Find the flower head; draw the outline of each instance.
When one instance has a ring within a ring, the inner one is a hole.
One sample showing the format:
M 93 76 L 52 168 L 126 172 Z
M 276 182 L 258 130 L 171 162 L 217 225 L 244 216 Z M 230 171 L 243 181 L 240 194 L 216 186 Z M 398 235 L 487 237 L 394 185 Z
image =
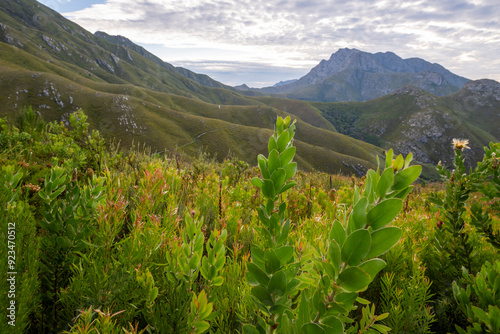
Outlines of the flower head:
M 468 147 L 469 141 L 468 139 L 461 139 L 453 138 L 452 145 L 455 150 L 458 150 L 463 151 L 465 148 L 470 149 L 469 145 Z

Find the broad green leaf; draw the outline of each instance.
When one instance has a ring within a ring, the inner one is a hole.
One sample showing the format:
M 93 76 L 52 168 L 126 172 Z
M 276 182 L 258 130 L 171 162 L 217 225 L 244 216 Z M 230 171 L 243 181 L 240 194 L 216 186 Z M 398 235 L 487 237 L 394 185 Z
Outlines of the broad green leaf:
M 254 286 L 260 284 L 264 286 L 268 285 L 270 279 L 269 276 L 254 263 L 247 263 L 247 280 L 249 284 Z
M 330 239 L 334 239 L 338 244 L 340 246 L 342 246 L 345 241 L 346 237 L 346 232 L 339 220 L 335 220 L 330 231 L 330 236 L 329 234 Z
M 277 141 L 278 151 L 280 152 L 284 152 L 287 147 L 287 146 L 291 139 L 289 134 L 288 131 L 284 131 L 286 132 L 281 133 Z
M 351 214 L 350 221 L 351 226 L 350 230 L 353 231 L 363 228 L 366 224 L 366 214 L 367 216 L 366 210 L 368 203 L 368 198 L 364 197 L 363 197 L 355 204 Z
M 358 267 L 348 267 L 340 273 L 337 281 L 341 288 L 349 292 L 353 292 L 362 290 L 367 287 L 372 280 L 370 275 L 360 268 Z
M 300 301 L 298 307 L 297 320 L 297 324 L 300 328 L 303 324 L 309 323 L 311 321 L 310 308 L 310 302 L 306 296 L 306 292 L 308 292 L 308 290 L 304 290 L 300 295 Z
M 367 255 L 367 258 L 371 258 L 379 256 L 386 252 L 396 244 L 399 240 L 402 232 L 400 228 L 396 227 L 386 227 L 372 232 L 371 237 L 372 241 L 370 250 Z
M 279 193 L 280 190 L 283 186 L 285 182 L 286 173 L 284 169 L 282 168 L 277 168 L 271 175 L 271 180 L 273 181 L 275 189 L 275 193 Z
M 402 169 L 404 166 L 404 160 L 402 155 L 401 154 L 396 157 L 396 158 L 393 162 L 392 166 L 393 166 L 394 171 L 398 171 Z
M 386 266 L 386 262 L 380 259 L 376 258 L 367 261 L 361 264 L 360 265 L 359 267 L 365 271 L 371 276 L 372 280 L 375 278 L 376 274 Z
M 273 135 L 269 138 L 268 145 L 268 152 L 271 152 L 273 150 L 277 150 L 278 148 L 276 140 L 274 135 Z
M 212 312 L 213 308 L 213 304 L 211 303 L 205 303 L 208 301 L 203 301 L 204 306 L 202 310 L 200 310 L 199 315 L 199 319 L 206 319 Z
M 392 166 L 393 154 L 393 149 L 391 149 L 387 152 L 386 153 L 386 161 L 385 168 L 388 168 Z
M 268 178 L 269 176 L 268 168 L 267 166 L 268 162 L 266 157 L 264 155 L 260 154 L 257 156 L 259 168 L 261 171 L 261 173 L 264 178 Z
M 59 188 L 50 194 L 49 197 L 50 202 L 54 201 L 66 188 L 66 185 L 63 185 L 63 186 Z
M 217 276 L 214 280 L 213 278 L 212 285 L 215 286 L 221 286 L 223 284 L 224 280 L 225 279 L 221 276 Z
M 328 250 L 328 257 L 331 263 L 335 270 L 335 273 L 338 273 L 340 268 L 341 262 L 341 250 L 339 245 L 335 239 L 330 239 L 330 244 Z M 331 278 L 334 279 L 334 277 Z
M 292 160 L 295 154 L 296 150 L 297 149 L 293 146 L 289 147 L 284 151 L 280 154 L 280 161 L 281 167 L 286 167 Z
M 293 255 L 293 247 L 291 246 L 283 246 L 276 249 L 276 254 L 280 261 L 281 265 L 285 265 L 292 259 Z
M 285 168 L 286 174 L 286 180 L 288 180 L 292 178 L 295 174 L 297 169 L 297 163 L 295 162 L 291 162 L 293 163 L 289 163 Z
M 281 133 L 283 130 L 284 121 L 283 118 L 282 118 L 278 116 L 276 123 L 276 127 L 277 133 Z
M 352 266 L 357 266 L 361 261 L 367 254 L 370 249 L 371 243 L 371 239 L 370 232 L 364 229 L 360 229 L 355 231 L 348 236 L 343 246 L 342 245 L 341 256 L 342 261 Z
M 262 190 L 263 195 L 267 198 L 272 199 L 276 196 L 274 184 L 272 180 L 268 179 L 264 179 L 263 181 Z
M 489 322 L 488 318 L 488 314 L 483 310 L 473 305 L 472 306 L 472 310 L 474 314 L 475 315 L 483 322 L 486 324 L 490 323 Z
M 329 280 L 327 281 L 333 280 L 331 281 L 335 280 L 336 274 L 336 270 L 332 264 L 328 261 L 322 261 L 320 263 L 324 271 L 327 275 L 328 276 L 323 276 L 322 280 Z M 329 284 L 325 285 L 329 287 Z
M 376 189 L 378 183 L 379 175 L 373 170 L 371 169 L 367 171 L 366 177 L 365 188 L 364 192 L 364 196 L 368 197 L 369 202 L 373 202 L 372 198 L 374 193 L 374 189 Z
M 205 321 L 196 321 L 194 324 L 194 325 L 196 328 L 196 333 L 202 333 L 208 330 L 210 327 L 209 323 Z
M 296 181 L 292 180 L 290 181 L 281 188 L 280 193 L 283 193 L 289 189 L 296 185 Z
M 288 127 L 290 124 L 291 119 L 289 115 L 285 117 L 283 122 L 284 126 L 284 129 L 288 128 Z
M 397 216 L 401 209 L 403 204 L 402 200 L 395 198 L 391 198 L 382 201 L 375 206 L 368 212 L 367 217 L 367 224 L 375 230 L 379 229 L 383 227 L 389 223 Z
M 326 317 L 320 320 L 320 322 L 324 325 L 328 327 L 329 328 L 326 328 L 328 334 L 342 334 L 344 331 L 344 327 L 342 321 L 340 321 L 337 317 L 333 316 L 326 316 Z
M 418 165 L 414 165 L 402 170 L 395 174 L 394 179 L 393 189 L 396 190 L 401 190 L 407 187 L 415 181 L 419 176 L 422 170 L 422 166 Z
M 263 182 L 260 178 L 256 177 L 254 177 L 251 182 L 252 182 L 253 185 L 261 189 L 262 189 L 263 183 Z
M 351 309 L 358 295 L 356 292 L 341 292 L 336 296 L 334 300 L 338 303 L 342 304 L 346 309 Z
M 266 272 L 269 274 L 273 274 L 280 269 L 281 266 L 280 261 L 276 254 L 276 252 L 272 249 L 267 249 L 264 256 L 265 266 Z
M 399 191 L 395 191 L 390 197 L 397 198 L 404 200 L 409 193 L 410 193 L 413 188 L 413 186 L 408 186 L 402 190 L 398 192 Z
M 268 164 L 269 173 L 272 174 L 276 169 L 280 167 L 279 152 L 276 150 L 274 150 L 269 153 Z
M 405 160 L 404 166 L 405 170 L 409 165 L 413 159 L 413 154 L 410 152 L 407 156 Z
M 282 296 L 286 290 L 287 286 L 287 282 L 285 273 L 284 272 L 280 270 L 275 273 L 271 278 L 269 282 L 268 287 L 267 289 L 270 294 L 275 294 L 278 296 Z
M 379 198 L 383 198 L 392 185 L 394 180 L 394 170 L 391 168 L 387 168 L 382 174 L 376 189 L 376 193 Z
M 345 307 L 340 305 L 339 303 L 335 301 L 332 301 L 328 303 L 329 311 L 330 314 L 332 312 L 330 311 L 335 311 L 341 314 L 343 313 L 347 314 L 348 312 L 346 308 Z
M 319 326 L 318 324 L 314 323 L 308 323 L 304 325 L 303 325 L 301 329 L 303 334 L 324 334 L 326 333 L 324 329 Z
M 257 329 L 255 326 L 247 324 L 246 323 L 243 327 L 243 333 L 246 334 L 261 334 Z
M 281 233 L 277 241 L 277 245 L 281 245 L 286 242 L 289 233 L 290 227 L 290 223 L 288 219 L 283 226 Z M 278 252 L 278 248 L 276 251 L 278 256 L 283 263 L 283 261 L 281 259 L 282 258 Z M 293 250 L 292 252 L 292 257 L 293 255 Z
M 275 304 L 274 303 L 271 296 L 267 290 L 263 287 L 259 285 L 252 288 L 251 292 L 254 297 L 264 305 L 268 306 L 272 306 Z

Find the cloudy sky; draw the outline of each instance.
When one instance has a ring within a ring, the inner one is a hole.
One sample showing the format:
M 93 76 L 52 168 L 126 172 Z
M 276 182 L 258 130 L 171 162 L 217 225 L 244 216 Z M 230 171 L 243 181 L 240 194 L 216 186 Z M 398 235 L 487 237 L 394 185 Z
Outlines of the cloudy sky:
M 327 59 L 340 48 L 354 48 L 371 53 L 391 51 L 403 58 L 419 57 L 433 63 L 439 63 L 454 73 L 470 79 L 488 78 L 500 81 L 500 2 L 496 0 L 408 0 L 377 1 L 363 0 L 38 0 L 91 32 L 99 30 L 109 34 L 125 36 L 171 64 L 209 75 L 213 78 L 229 85 L 247 84 L 252 87 L 270 86 L 277 82 L 301 77 L 323 59 Z

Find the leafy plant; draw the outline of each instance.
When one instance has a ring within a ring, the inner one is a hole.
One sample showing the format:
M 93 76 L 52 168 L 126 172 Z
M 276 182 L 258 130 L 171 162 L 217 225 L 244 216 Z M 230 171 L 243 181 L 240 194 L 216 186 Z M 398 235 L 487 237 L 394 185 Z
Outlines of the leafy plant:
M 95 177 L 91 180 L 91 184 L 82 188 L 72 183 L 66 175 L 64 169 L 56 167 L 45 177 L 45 187 L 38 193 L 43 202 L 43 208 L 41 212 L 43 219 L 39 220 L 39 225 L 45 232 L 42 238 L 40 267 L 41 287 L 43 294 L 42 302 L 47 311 L 43 316 L 47 320 L 43 321 L 52 329 L 59 328 L 62 319 L 60 301 L 60 290 L 66 287 L 69 282 L 71 267 L 76 261 L 78 252 L 85 251 L 86 243 L 92 232 L 92 222 L 97 211 L 97 206 L 103 198 L 104 179 Z
M 40 285 L 38 273 L 38 261 L 40 241 L 36 233 L 36 221 L 32 211 L 22 195 L 21 186 L 22 173 L 15 170 L 13 166 L 3 166 L 0 171 L 0 236 L 3 244 L 0 248 L 0 288 L 2 292 L 0 299 L 4 320 L 0 322 L 0 333 L 23 333 L 35 328 L 32 321 L 40 307 L 40 297 L 37 293 Z
M 261 245 L 252 245 L 251 256 L 252 262 L 248 263 L 247 281 L 253 286 L 252 295 L 262 314 L 258 316 L 255 325 L 244 325 L 244 333 L 271 333 L 275 331 L 286 333 L 344 333 L 345 324 L 354 322 L 348 317 L 351 310 L 355 309 L 355 301 L 365 301 L 358 297 L 358 292 L 365 290 L 386 263 L 378 257 L 387 251 L 400 239 L 401 232 L 400 228 L 387 226 L 398 214 L 402 207 L 403 200 L 412 189 L 411 184 L 421 173 L 421 166 L 409 166 L 412 156 L 405 158 L 399 156 L 394 159 L 392 150 L 387 153 L 384 171 L 368 171 L 364 191 L 355 188 L 352 212 L 342 222 L 338 220 L 333 222 L 328 238 L 316 246 L 300 245 L 294 248 L 289 242 L 290 222 L 285 218 L 286 202 L 280 202 L 281 195 L 296 184 L 292 179 L 296 171 L 296 163 L 292 161 L 295 151 L 293 144 L 295 124 L 288 118 L 277 118 L 276 132 L 268 141 L 269 158 L 259 155 L 258 162 L 263 179 L 255 178 L 251 182 L 262 191 L 264 202 L 258 210 L 261 225 L 258 229 Z M 363 312 L 362 324 L 363 330 L 372 329 L 387 332 L 385 326 L 376 327 L 372 320 L 377 318 L 369 310 Z M 356 330 L 354 326 L 349 330 Z
M 465 270 L 463 272 L 463 276 L 467 284 L 465 288 L 459 286 L 457 282 L 453 282 L 453 293 L 461 311 L 463 312 L 471 326 L 467 327 L 466 331 L 459 327 L 455 326 L 459 334 L 471 333 L 475 334 L 484 333 L 498 333 L 500 330 L 500 261 L 497 261 L 491 265 L 488 261 L 474 277 Z

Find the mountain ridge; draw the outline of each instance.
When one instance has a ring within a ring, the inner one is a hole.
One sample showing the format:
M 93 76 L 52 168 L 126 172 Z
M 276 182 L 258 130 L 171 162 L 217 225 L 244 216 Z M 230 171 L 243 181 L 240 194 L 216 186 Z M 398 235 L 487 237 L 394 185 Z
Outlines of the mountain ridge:
M 14 118 L 21 107 L 30 105 L 48 121 L 67 122 L 70 113 L 83 108 L 92 128 L 101 131 L 106 138 L 117 138 L 126 148 L 140 141 L 156 152 L 184 153 L 190 156 L 198 156 L 202 151 L 220 160 L 233 156 L 254 165 L 258 154 L 266 151 L 268 138 L 272 132 L 276 117 L 290 115 L 297 119 L 297 160 L 303 170 L 317 169 L 328 172 L 361 173 L 375 164 L 377 155 L 383 154 L 383 149 L 337 133 L 315 108 L 308 108 L 306 112 L 292 108 L 285 113 L 281 110 L 223 87 L 213 87 L 196 82 L 206 79 L 213 83 L 213 79 L 164 63 L 141 47 L 130 44 L 130 48 L 122 44 L 132 43 L 128 39 L 91 33 L 34 0 L 5 0 L 0 3 L 0 116 Z
M 410 84 L 420 87 L 438 96 L 444 96 L 458 91 L 469 79 L 458 76 L 452 73 L 439 64 L 431 63 L 419 58 L 413 58 L 403 59 L 392 52 L 380 52 L 373 54 L 355 49 L 343 48 L 332 54 L 328 60 L 323 60 L 305 75 L 297 80 L 288 83 L 252 90 L 260 93 L 311 101 L 329 102 L 360 101 L 370 100 L 388 94 L 395 89 Z

